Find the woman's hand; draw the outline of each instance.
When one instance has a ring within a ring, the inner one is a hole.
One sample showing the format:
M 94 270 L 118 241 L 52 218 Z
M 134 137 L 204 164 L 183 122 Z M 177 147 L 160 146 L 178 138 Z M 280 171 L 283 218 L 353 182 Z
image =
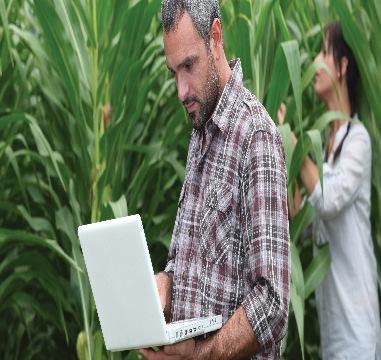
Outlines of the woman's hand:
M 284 125 L 284 122 L 287 111 L 287 107 L 286 107 L 285 103 L 282 102 L 277 113 L 277 118 L 279 125 Z M 292 130 L 291 134 L 291 138 L 292 148 L 295 149 L 297 143 L 297 139 L 294 132 Z
M 289 215 L 291 219 L 294 218 L 301 208 L 302 200 L 301 192 L 298 184 L 296 187 L 293 199 L 288 201 Z M 285 103 L 282 102 L 277 113 L 277 118 L 279 125 L 284 125 L 284 122 L 287 111 L 287 107 L 286 107 Z M 295 149 L 297 143 L 297 139 L 294 133 L 295 132 L 291 132 L 291 142 L 293 150 Z
M 285 118 L 287 110 L 286 104 L 282 102 L 278 110 L 277 115 L 277 120 L 280 125 L 283 125 L 284 123 Z

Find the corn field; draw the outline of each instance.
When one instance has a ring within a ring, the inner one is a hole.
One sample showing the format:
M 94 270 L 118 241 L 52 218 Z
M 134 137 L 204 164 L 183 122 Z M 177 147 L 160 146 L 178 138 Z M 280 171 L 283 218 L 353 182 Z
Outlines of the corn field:
M 184 177 L 187 149 L 191 131 L 185 112 L 177 99 L 175 83 L 165 65 L 160 18 L 160 0 L 0 0 L 0 351 L 2 359 L 138 359 L 136 352 L 108 353 L 105 348 L 76 233 L 78 225 L 137 213 L 141 214 L 155 271 L 163 270 L 177 209 L 177 201 Z M 292 197 L 304 155 L 311 153 L 321 170 L 327 125 L 341 114 L 328 112 L 314 94 L 313 79 L 317 68 L 312 61 L 320 49 L 324 25 L 334 20 L 341 20 L 346 39 L 352 48 L 359 66 L 362 79 L 360 117 L 371 135 L 373 154 L 372 195 L 372 233 L 379 270 L 379 290 L 381 286 L 381 103 L 379 99 L 381 90 L 381 2 L 377 0 L 221 0 L 225 49 L 229 58 L 241 57 L 246 86 L 261 100 L 274 120 L 281 102 L 286 102 L 288 110 L 285 124 L 279 128 L 284 141 L 288 174 L 288 193 Z M 313 240 L 305 234 L 315 215 L 307 203 L 290 224 L 292 263 L 291 299 L 288 334 L 283 342 L 283 359 L 320 359 L 319 330 L 313 292 L 330 269 L 329 247 L 322 248 L 313 256 Z M 301 140 L 293 152 L 290 140 L 291 128 Z

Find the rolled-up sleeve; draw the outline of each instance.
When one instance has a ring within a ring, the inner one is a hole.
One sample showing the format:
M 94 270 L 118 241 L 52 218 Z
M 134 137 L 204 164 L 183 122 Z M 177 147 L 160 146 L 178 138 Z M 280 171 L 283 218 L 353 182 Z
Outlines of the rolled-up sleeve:
M 242 220 L 243 235 L 246 246 L 248 267 L 247 276 L 253 288 L 244 300 L 242 304 L 257 340 L 264 349 L 272 348 L 283 338 L 287 330 L 290 280 L 290 252 L 287 201 L 287 189 L 286 172 L 283 147 L 279 134 L 263 131 L 259 131 L 254 134 L 251 145 L 246 158 L 242 190 Z
M 328 163 L 324 163 L 323 170 L 323 187 L 319 181 L 316 185 L 314 190 L 309 197 L 309 201 L 322 219 L 331 219 L 335 217 L 345 208 L 352 204 L 364 179 L 368 174 L 371 162 L 371 148 L 369 136 L 365 130 L 360 127 L 352 128 L 349 136 L 346 140 L 340 156 L 339 164 L 335 167 L 330 166 Z
M 165 272 L 170 273 L 170 272 L 174 273 L 174 267 L 175 263 L 174 261 L 174 257 L 170 256 L 172 257 L 168 259 L 167 262 L 166 266 L 164 270 Z

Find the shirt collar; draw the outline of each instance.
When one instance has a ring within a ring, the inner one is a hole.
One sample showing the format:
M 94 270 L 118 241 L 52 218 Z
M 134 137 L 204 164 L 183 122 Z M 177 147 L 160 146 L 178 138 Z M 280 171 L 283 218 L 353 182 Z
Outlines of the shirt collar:
M 243 84 L 243 76 L 241 64 L 239 57 L 229 62 L 229 65 L 232 71 L 231 75 L 229 80 L 225 86 L 221 96 L 211 118 L 212 122 L 224 133 L 228 131 L 228 123 L 229 119 L 226 112 L 232 106 L 236 100 L 240 92 L 238 90 L 242 88 Z

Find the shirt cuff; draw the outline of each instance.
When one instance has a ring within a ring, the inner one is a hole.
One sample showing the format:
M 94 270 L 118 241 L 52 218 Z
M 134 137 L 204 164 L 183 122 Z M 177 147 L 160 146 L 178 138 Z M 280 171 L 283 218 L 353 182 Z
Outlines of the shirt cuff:
M 242 304 L 244 310 L 245 310 L 247 318 L 253 330 L 256 339 L 263 349 L 268 350 L 276 347 L 276 346 L 286 334 L 288 317 L 287 311 L 283 311 L 282 307 L 277 302 L 266 285 L 259 285 L 259 287 L 254 288 L 252 292 L 248 294 Z
M 174 272 L 174 260 L 172 259 L 170 260 L 169 260 L 164 270 L 164 271 L 168 273 L 169 272 L 175 273 Z

